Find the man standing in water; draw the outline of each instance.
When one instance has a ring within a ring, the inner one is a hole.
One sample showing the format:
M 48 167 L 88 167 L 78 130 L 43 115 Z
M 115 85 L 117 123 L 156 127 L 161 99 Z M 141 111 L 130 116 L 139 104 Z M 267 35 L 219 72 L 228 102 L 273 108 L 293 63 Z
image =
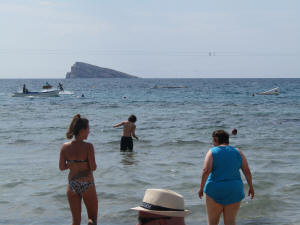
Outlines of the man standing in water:
M 138 140 L 138 138 L 135 134 L 135 131 L 136 127 L 135 123 L 137 120 L 136 116 L 134 115 L 130 115 L 130 118 L 129 116 L 128 121 L 124 121 L 118 124 L 115 124 L 113 127 L 117 128 L 115 127 L 123 126 L 123 133 L 120 144 L 120 150 L 123 151 L 128 151 L 126 150 L 132 151 L 133 149 L 133 143 L 132 136 Z

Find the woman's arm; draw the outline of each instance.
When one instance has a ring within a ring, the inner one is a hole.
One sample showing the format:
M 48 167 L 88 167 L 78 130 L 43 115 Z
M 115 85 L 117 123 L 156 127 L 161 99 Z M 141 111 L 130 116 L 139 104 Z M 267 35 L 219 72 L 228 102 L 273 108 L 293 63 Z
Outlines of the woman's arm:
M 95 156 L 93 144 L 89 144 L 88 160 L 89 166 L 91 170 L 91 171 L 95 171 L 97 167 L 96 161 L 95 160 Z
M 251 199 L 253 199 L 255 194 L 254 191 L 254 190 L 252 182 L 252 175 L 246 158 L 242 151 L 239 148 L 238 151 L 239 151 L 242 158 L 242 166 L 241 168 L 244 175 L 246 179 L 249 186 L 248 196 L 251 196 Z
M 209 150 L 206 155 L 202 172 L 202 176 L 201 181 L 200 188 L 198 192 L 198 195 L 200 199 L 203 197 L 203 192 L 206 181 L 212 169 L 213 161 L 212 153 L 211 150 Z
M 69 164 L 65 162 L 67 161 L 66 160 L 64 156 L 64 151 L 65 145 L 63 145 L 60 151 L 59 167 L 59 168 L 61 171 L 65 170 L 69 168 Z

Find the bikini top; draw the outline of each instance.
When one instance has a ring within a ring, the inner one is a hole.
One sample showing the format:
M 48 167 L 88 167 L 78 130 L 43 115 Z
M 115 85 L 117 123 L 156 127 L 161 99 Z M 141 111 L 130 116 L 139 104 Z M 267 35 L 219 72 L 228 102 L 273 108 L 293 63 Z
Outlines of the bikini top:
M 86 160 L 66 160 L 67 162 L 74 163 L 79 163 L 88 162 L 87 158 Z

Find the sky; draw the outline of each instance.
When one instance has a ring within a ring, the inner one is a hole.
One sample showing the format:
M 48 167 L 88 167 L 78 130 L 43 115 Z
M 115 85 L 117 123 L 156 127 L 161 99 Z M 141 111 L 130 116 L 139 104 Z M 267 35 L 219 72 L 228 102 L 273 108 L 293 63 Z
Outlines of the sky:
M 144 78 L 230 78 L 283 77 L 300 78 L 300 0 L 151 0 L 27 0 L 0 0 L 0 25 L 1 29 L 0 44 L 0 78 L 64 78 L 66 74 L 74 63 L 78 61 L 113 69 Z

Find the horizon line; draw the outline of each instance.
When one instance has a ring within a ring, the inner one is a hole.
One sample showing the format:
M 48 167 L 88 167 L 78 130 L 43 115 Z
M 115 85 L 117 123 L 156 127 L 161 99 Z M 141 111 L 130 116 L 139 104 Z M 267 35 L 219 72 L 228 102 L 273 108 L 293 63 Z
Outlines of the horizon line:
M 9 79 L 14 80 L 18 80 L 18 79 L 22 80 L 31 79 L 47 79 L 52 80 L 56 79 L 71 80 L 90 79 L 300 79 L 300 77 L 184 77 L 180 78 L 176 77 L 146 77 L 128 78 L 46 78 L 48 77 L 42 78 L 34 78 L 36 77 L 29 78 L 31 77 L 25 78 L 7 78 L 3 77 L 5 78 L 0 78 L 0 80 Z

